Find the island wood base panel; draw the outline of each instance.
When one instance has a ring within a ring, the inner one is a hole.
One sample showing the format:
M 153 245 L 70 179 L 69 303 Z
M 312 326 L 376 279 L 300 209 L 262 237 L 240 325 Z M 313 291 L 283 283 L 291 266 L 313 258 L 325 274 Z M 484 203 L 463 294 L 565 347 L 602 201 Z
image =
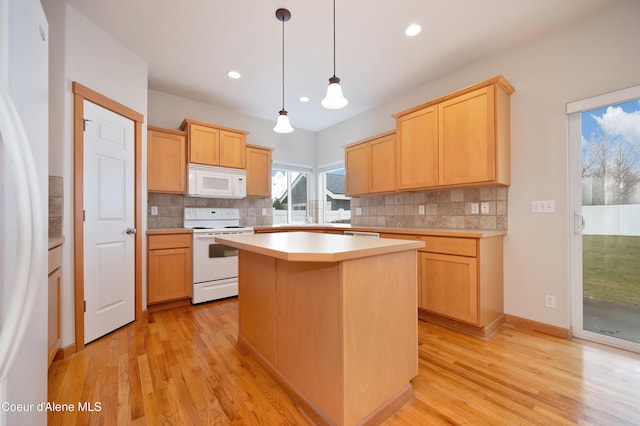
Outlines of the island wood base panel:
M 415 315 L 417 307 L 417 257 L 414 250 L 379 255 L 336 262 L 296 262 L 279 259 L 240 249 L 239 290 L 239 341 L 290 394 L 292 398 L 315 423 L 337 425 L 378 424 L 413 397 L 410 379 L 417 375 L 417 325 Z
M 308 419 L 311 424 L 318 425 L 330 425 L 334 424 L 331 420 L 326 417 L 317 406 L 307 399 L 281 374 L 242 336 L 238 336 L 238 344 L 246 350 L 285 391 L 304 416 Z M 378 425 L 391 416 L 407 402 L 413 399 L 413 388 L 410 383 L 397 394 L 375 410 L 358 424 L 363 426 Z

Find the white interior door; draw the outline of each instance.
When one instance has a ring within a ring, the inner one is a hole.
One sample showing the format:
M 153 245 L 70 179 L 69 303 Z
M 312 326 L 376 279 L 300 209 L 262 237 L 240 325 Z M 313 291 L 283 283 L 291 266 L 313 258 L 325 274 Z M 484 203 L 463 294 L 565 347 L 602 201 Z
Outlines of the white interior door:
M 84 135 L 84 247 L 85 343 L 92 341 L 130 322 L 135 319 L 134 234 L 134 125 L 133 121 L 85 100 L 84 105 L 85 130 Z

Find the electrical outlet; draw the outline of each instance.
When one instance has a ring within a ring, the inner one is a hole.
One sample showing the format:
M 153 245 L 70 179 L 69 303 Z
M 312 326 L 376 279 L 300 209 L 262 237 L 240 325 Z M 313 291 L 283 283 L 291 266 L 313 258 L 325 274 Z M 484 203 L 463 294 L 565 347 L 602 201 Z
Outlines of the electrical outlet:
M 479 203 L 471 203 L 471 214 L 479 214 Z
M 425 214 L 425 206 L 423 205 L 419 205 L 418 208 L 418 214 L 423 215 Z
M 158 207 L 156 206 L 151 206 L 151 215 L 153 216 L 158 215 Z
M 355 212 L 356 215 L 361 215 L 362 213 L 362 209 L 360 207 L 356 207 Z
M 481 214 L 489 214 L 489 203 L 487 202 L 482 202 L 480 205 L 480 210 Z
M 262 216 L 266 216 L 267 214 L 267 209 L 263 207 L 261 210 L 261 214 Z
M 545 295 L 545 307 L 552 308 L 556 308 L 556 300 L 555 296 L 551 295 Z

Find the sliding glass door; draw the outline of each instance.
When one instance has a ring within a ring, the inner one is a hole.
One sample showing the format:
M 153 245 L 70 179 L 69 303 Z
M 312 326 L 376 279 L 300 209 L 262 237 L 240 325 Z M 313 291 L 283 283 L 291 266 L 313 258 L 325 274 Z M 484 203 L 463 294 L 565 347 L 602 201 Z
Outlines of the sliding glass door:
M 572 326 L 576 336 L 640 352 L 640 88 L 634 88 L 573 103 L 568 106 L 572 193 L 573 232 L 571 245 L 573 262 L 572 273 L 573 303 Z

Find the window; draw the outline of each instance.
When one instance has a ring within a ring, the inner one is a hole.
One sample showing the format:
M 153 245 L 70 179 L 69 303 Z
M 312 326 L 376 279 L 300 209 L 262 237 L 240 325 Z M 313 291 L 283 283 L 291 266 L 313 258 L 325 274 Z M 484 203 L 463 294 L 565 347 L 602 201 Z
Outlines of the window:
M 345 168 L 337 168 L 339 169 L 327 170 L 320 173 L 321 191 L 321 197 L 323 204 L 323 219 L 324 223 L 350 223 L 351 219 L 350 202 L 350 198 L 345 195 Z
M 309 221 L 312 215 L 308 208 L 309 204 L 309 187 L 311 171 L 304 168 L 274 164 L 272 171 L 272 178 L 273 224 L 300 223 L 305 223 Z

